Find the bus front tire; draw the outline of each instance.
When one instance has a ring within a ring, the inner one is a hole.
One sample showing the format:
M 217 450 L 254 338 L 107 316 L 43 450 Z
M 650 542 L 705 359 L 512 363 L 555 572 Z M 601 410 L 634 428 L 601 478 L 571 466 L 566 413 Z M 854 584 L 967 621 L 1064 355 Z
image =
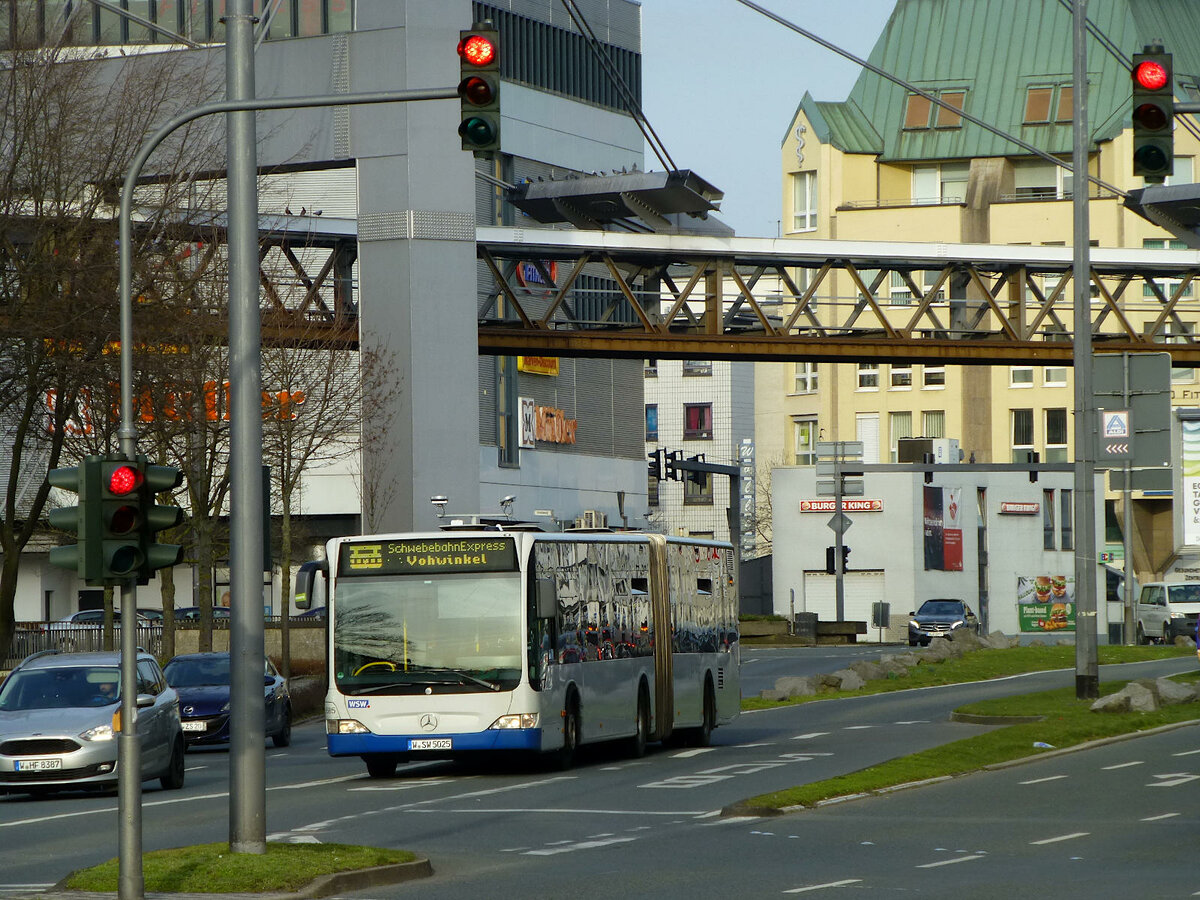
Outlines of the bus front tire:
M 572 695 L 568 699 L 563 718 L 563 745 L 557 752 L 555 761 L 559 769 L 566 770 L 573 767 L 579 746 L 580 722 L 578 699 L 576 695 Z
M 385 778 L 394 776 L 398 760 L 394 755 L 380 754 L 362 756 L 370 778 Z

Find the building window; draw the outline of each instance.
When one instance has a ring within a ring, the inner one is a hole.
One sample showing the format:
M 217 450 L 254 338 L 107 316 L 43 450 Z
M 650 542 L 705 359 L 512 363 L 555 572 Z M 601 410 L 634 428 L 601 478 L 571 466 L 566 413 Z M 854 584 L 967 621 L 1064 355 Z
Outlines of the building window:
M 954 128 L 961 128 L 962 118 L 958 111 L 962 110 L 965 104 L 966 90 L 960 87 L 926 91 L 954 109 L 947 109 L 933 102 L 925 96 L 913 93 L 908 95 L 905 113 L 904 130 L 912 130 Z
M 793 222 L 792 231 L 797 232 L 812 231 L 817 229 L 818 192 L 817 187 L 817 173 L 814 171 L 798 172 L 792 175 L 793 195 Z
M 1028 453 L 1034 449 L 1034 418 L 1032 409 L 1012 409 L 1011 414 L 1011 429 L 1012 461 L 1016 463 L 1024 463 L 1028 461 Z
M 816 446 L 818 434 L 817 422 L 816 418 L 798 418 L 793 420 L 794 464 L 805 466 L 816 465 Z
M 946 383 L 945 378 L 945 366 L 939 366 L 937 367 L 923 366 L 923 387 L 937 389 L 944 388 Z
M 1067 462 L 1067 439 L 1068 435 L 1067 412 L 1065 408 L 1045 409 L 1046 428 L 1045 447 L 1045 462 Z
M 711 361 L 688 360 L 684 360 L 682 366 L 682 376 L 712 376 L 712 365 Z
M 945 438 L 945 412 L 942 410 L 927 410 L 922 413 L 922 436 L 930 438 Z
M 658 442 L 658 409 L 657 404 L 645 404 L 645 440 L 648 442 Z
M 891 389 L 911 389 L 912 385 L 912 368 L 910 364 L 909 366 L 891 366 L 890 371 L 890 385 Z
M 703 404 L 684 404 L 684 440 L 690 440 L 705 439 L 710 440 L 712 436 L 712 406 L 710 402 Z
M 644 364 L 643 374 L 645 378 L 656 378 L 658 375 L 658 370 L 656 361 L 647 360 Z
M 1067 384 L 1067 367 L 1056 366 L 1058 367 L 1045 367 L 1043 370 L 1043 384 L 1047 387 L 1065 387 Z
M 878 390 L 879 384 L 879 365 L 874 363 L 860 363 L 858 366 L 858 390 Z
M 926 165 L 914 166 L 912 173 L 912 202 L 917 205 L 962 203 L 965 197 L 969 175 L 969 163 L 944 163 L 936 165 Z
M 817 364 L 813 362 L 796 362 L 794 366 L 794 376 L 793 393 L 798 394 L 815 393 L 818 389 L 818 375 Z
M 1073 88 L 1069 83 L 1060 85 L 1032 85 L 1027 88 L 1024 120 L 1024 124 L 1049 124 L 1053 122 L 1071 122 L 1073 117 Z
M 515 356 L 496 357 L 496 371 L 497 385 L 496 398 L 498 461 L 499 467 L 519 467 L 519 438 L 520 416 L 519 400 L 517 394 L 518 387 L 517 360 Z
M 1060 493 L 1061 548 L 1061 550 L 1074 550 L 1073 535 L 1073 494 L 1071 490 L 1063 489 Z
M 1034 383 L 1034 368 L 1031 366 L 1014 366 L 1010 368 L 1010 386 L 1016 388 L 1021 388 L 1032 387 Z
M 1014 192 L 1011 199 L 1026 200 L 1048 200 L 1065 199 L 1071 195 L 1072 184 L 1069 174 L 1064 175 L 1064 169 L 1054 163 L 1040 159 L 1034 160 L 1019 160 L 1013 164 Z
M 894 463 L 898 462 L 898 443 L 899 439 L 912 437 L 912 414 L 909 410 L 889 413 L 889 435 L 890 461 Z
M 1054 494 L 1053 489 L 1045 489 L 1043 493 L 1043 545 L 1045 550 L 1056 550 L 1056 542 Z
M 649 506 L 656 507 L 660 506 L 659 493 L 659 480 L 652 476 L 648 475 L 647 482 L 647 501 Z
M 713 505 L 713 474 L 707 473 L 701 473 L 704 481 L 699 485 L 689 477 L 684 479 L 684 505 Z

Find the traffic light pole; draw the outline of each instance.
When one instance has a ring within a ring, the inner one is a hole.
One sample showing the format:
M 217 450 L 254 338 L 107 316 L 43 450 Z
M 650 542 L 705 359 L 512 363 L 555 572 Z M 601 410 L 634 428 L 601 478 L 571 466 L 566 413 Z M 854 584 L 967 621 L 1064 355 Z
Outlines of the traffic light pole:
M 140 745 L 137 737 L 136 608 L 136 582 L 131 577 L 120 585 L 122 624 L 120 631 L 120 731 L 116 737 L 118 750 L 118 781 L 119 849 L 118 895 L 121 900 L 140 900 L 144 895 L 144 881 L 142 865 L 142 833 Z
M 265 852 L 265 789 L 261 765 L 263 742 L 252 747 L 239 734 L 237 723 L 255 716 L 261 733 L 261 672 L 263 645 L 261 602 L 262 518 L 260 466 L 261 440 L 254 440 L 255 429 L 261 429 L 259 334 L 257 270 L 257 204 L 253 179 L 257 170 L 252 111 L 458 99 L 457 87 L 272 98 L 254 97 L 251 0 L 234 0 L 227 15 L 227 100 L 204 104 L 173 117 L 146 140 L 126 172 L 119 207 L 119 280 L 121 364 L 119 441 L 122 454 L 131 461 L 137 457 L 137 431 L 133 408 L 132 201 L 141 173 L 152 152 L 175 130 L 196 119 L 215 114 L 248 114 L 230 122 L 227 146 L 230 187 L 230 378 L 235 393 L 231 413 L 231 532 L 253 543 L 258 552 L 235 539 L 230 582 L 242 592 L 233 614 L 231 641 L 239 647 L 232 657 L 234 744 L 231 753 L 231 810 L 230 843 L 233 852 Z M 126 752 L 137 753 L 135 698 L 123 700 L 120 767 L 120 900 L 135 900 L 142 896 L 140 781 L 127 788 L 126 781 L 137 777 L 139 766 L 127 764 Z M 136 672 L 135 628 L 122 628 L 122 673 Z M 127 615 L 136 609 L 136 590 L 132 583 L 122 587 L 122 609 Z M 128 691 L 137 686 L 135 673 Z

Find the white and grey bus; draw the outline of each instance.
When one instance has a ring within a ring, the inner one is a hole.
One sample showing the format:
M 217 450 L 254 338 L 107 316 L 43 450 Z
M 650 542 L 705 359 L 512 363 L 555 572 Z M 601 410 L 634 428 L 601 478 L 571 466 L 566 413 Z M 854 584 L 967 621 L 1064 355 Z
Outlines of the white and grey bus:
M 313 598 L 318 577 L 325 579 L 329 681 L 325 710 L 328 751 L 333 756 L 361 756 L 371 776 L 389 777 L 399 763 L 416 759 L 486 755 L 503 751 L 546 754 L 566 768 L 581 744 L 622 739 L 632 755 L 643 755 L 648 741 L 673 740 L 707 745 L 713 727 L 733 721 L 740 707 L 737 598 L 731 545 L 720 542 L 624 532 L 555 533 L 475 530 L 337 538 L 328 543 L 325 562 L 305 565 L 297 582 L 297 598 Z

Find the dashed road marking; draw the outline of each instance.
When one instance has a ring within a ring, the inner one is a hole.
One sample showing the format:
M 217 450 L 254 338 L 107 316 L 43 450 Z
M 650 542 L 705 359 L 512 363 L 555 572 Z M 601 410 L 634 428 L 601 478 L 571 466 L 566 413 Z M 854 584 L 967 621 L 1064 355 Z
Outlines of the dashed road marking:
M 1181 814 L 1179 813 L 1172 812 L 1144 818 L 1139 821 L 1150 822 L 1163 820 L 1179 816 Z
M 1055 775 L 1042 778 L 1018 782 L 1021 785 L 1034 785 L 1067 778 L 1070 776 L 1064 775 Z
M 971 855 L 960 856 L 949 859 L 923 864 L 917 865 L 916 868 L 925 869 L 940 867 L 985 858 L 987 854 L 969 854 Z
M 1075 839 L 1091 834 L 1087 832 L 1076 832 L 1074 833 L 1066 834 L 1030 842 L 1030 845 L 1039 846 Z
M 573 843 L 569 842 L 564 846 L 558 846 L 547 849 L 524 851 L 524 855 L 551 856 L 580 850 L 594 849 L 611 845 L 635 841 L 637 838 L 627 837 L 618 837 L 605 840 L 582 841 Z
M 794 894 L 848 886 L 856 883 L 860 883 L 863 879 L 845 879 L 838 881 L 801 887 L 782 891 L 786 894 Z
M 1107 771 L 1114 770 L 1141 765 L 1144 764 L 1143 761 L 1133 761 L 1129 762 L 1102 767 L 1102 771 Z

